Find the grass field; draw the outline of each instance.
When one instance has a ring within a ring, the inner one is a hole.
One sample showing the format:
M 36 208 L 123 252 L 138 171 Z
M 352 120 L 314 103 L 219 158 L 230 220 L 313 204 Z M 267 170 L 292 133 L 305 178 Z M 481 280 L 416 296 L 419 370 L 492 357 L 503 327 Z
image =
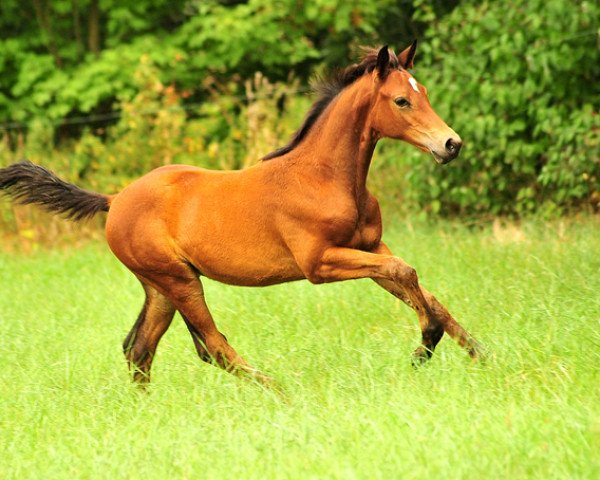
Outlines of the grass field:
M 0 253 L 0 479 L 59 478 L 203 479 L 224 478 L 455 479 L 600 478 L 600 222 L 597 217 L 545 225 L 532 222 L 519 227 L 467 229 L 456 224 L 416 226 L 400 221 L 385 235 L 389 246 L 417 269 L 423 282 L 487 348 L 488 362 L 475 364 L 446 336 L 429 365 L 416 371 L 410 365 L 410 354 L 418 344 L 419 334 L 414 313 L 368 280 L 318 286 L 304 282 L 261 289 L 235 288 L 207 282 L 206 295 L 217 322 L 234 347 L 257 367 L 275 377 L 285 393 L 281 395 L 235 378 L 198 360 L 184 325 L 178 317 L 158 348 L 150 391 L 141 394 L 130 384 L 120 345 L 139 312 L 143 298 L 140 286 L 101 243 L 79 249 L 41 252 L 30 255 Z

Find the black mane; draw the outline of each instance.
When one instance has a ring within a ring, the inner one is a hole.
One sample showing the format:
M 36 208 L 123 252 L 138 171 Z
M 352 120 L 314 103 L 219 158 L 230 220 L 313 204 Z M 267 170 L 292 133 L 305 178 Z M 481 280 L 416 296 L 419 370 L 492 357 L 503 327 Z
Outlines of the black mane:
M 376 66 L 379 49 L 365 49 L 365 53 L 360 63 L 352 65 L 343 70 L 335 72 L 331 77 L 317 83 L 315 90 L 319 93 L 319 98 L 312 106 L 308 112 L 301 127 L 295 132 L 288 144 L 264 156 L 261 160 L 269 160 L 286 154 L 293 150 L 306 136 L 316 121 L 331 102 L 342 90 L 353 83 L 365 74 L 373 71 Z M 399 67 L 398 57 L 390 50 L 390 67 L 395 69 Z

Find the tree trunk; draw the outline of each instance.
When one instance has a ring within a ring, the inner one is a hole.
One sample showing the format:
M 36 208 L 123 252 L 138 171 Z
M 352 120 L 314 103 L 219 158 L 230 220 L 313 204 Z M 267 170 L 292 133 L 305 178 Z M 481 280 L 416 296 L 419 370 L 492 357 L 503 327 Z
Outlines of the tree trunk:
M 91 0 L 89 13 L 88 20 L 88 47 L 90 51 L 96 55 L 98 55 L 100 51 L 100 26 L 99 28 L 100 19 L 99 0 Z
M 58 68 L 62 68 L 62 60 L 60 56 L 54 40 L 50 17 L 51 16 L 50 9 L 50 4 L 48 0 L 33 0 L 34 7 L 37 21 L 40 28 L 47 48 L 53 57 L 56 65 Z
M 81 25 L 81 17 L 80 13 L 79 0 L 72 0 L 73 27 L 74 35 L 77 47 L 77 51 L 78 59 L 81 59 L 85 50 L 82 34 Z

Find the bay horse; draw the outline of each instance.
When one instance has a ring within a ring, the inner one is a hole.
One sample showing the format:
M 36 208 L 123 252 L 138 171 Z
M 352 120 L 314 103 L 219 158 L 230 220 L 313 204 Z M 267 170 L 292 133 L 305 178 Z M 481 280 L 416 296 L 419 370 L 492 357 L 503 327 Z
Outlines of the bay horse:
M 422 334 L 422 344 L 413 353 L 413 364 L 418 365 L 429 359 L 445 331 L 475 359 L 480 355 L 478 344 L 433 295 L 420 285 L 414 268 L 392 253 L 382 240 L 382 223 L 378 200 L 367 190 L 366 181 L 375 146 L 380 138 L 400 139 L 432 154 L 436 161 L 444 165 L 458 156 L 462 139 L 436 114 L 429 103 L 426 88 L 409 73 L 416 50 L 416 42 L 397 55 L 386 46 L 366 51 L 360 63 L 349 66 L 321 86 L 321 94 L 288 144 L 264 157 L 258 164 L 239 171 L 211 171 L 186 165 L 168 165 L 153 170 L 113 196 L 89 192 L 61 180 L 45 168 L 23 160 L 0 170 L 0 189 L 21 204 L 40 204 L 48 210 L 78 221 L 106 210 L 106 238 L 113 253 L 140 280 L 146 295 L 143 308 L 122 346 L 135 382 L 147 383 L 157 345 L 179 310 L 190 333 L 199 357 L 228 371 L 268 383 L 270 378 L 250 366 L 230 345 L 225 337 L 217 328 L 205 301 L 201 276 L 236 286 L 263 286 L 304 279 L 316 284 L 369 277 L 416 312 Z

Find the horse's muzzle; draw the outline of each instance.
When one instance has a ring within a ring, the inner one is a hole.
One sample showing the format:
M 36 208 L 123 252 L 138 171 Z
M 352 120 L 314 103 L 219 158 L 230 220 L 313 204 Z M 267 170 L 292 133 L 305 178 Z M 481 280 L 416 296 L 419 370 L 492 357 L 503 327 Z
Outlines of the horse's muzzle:
M 441 164 L 447 164 L 458 156 L 462 146 L 462 142 L 460 139 L 456 139 L 450 138 L 445 142 L 445 148 L 443 152 L 437 152 L 432 150 L 432 153 L 436 161 Z

